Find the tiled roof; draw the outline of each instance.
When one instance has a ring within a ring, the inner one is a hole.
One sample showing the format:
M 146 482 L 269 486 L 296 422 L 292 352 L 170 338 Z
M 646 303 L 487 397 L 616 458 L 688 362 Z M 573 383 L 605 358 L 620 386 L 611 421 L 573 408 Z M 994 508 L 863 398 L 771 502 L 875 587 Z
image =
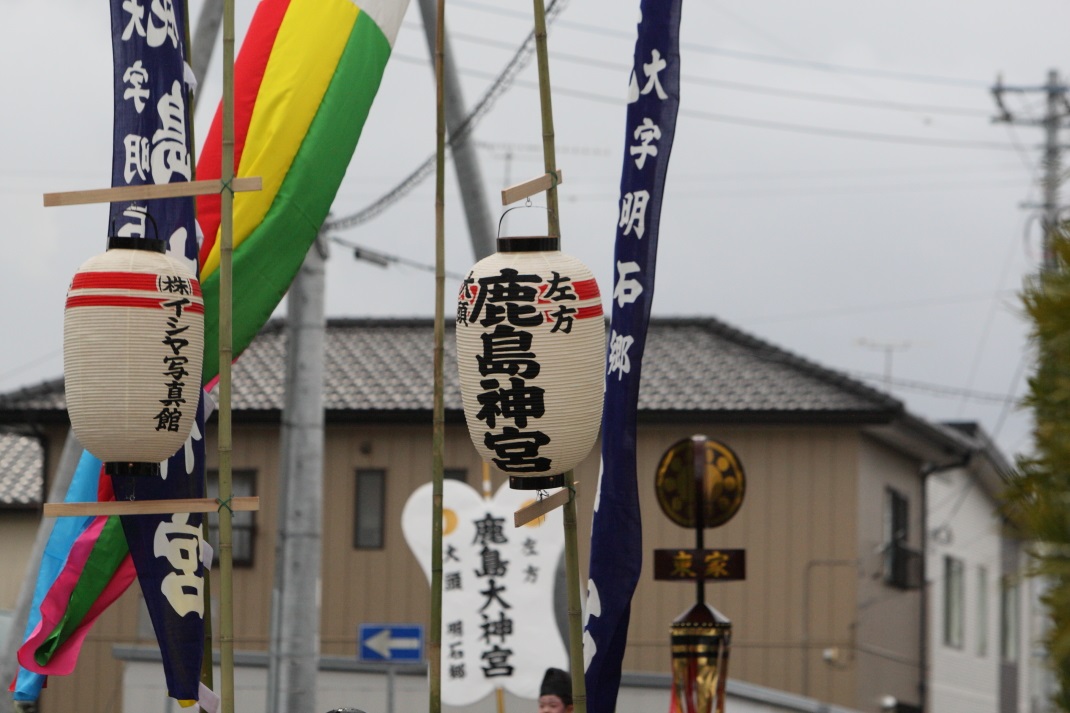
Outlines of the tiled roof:
M 57 378 L 0 395 L 0 411 L 10 411 L 14 417 L 18 418 L 20 413 L 60 411 L 65 410 L 64 387 L 64 382 L 62 378 Z M 13 420 L 11 418 L 0 419 L 6 422 Z
M 16 507 L 33 506 L 41 503 L 43 498 L 43 482 L 44 452 L 40 441 L 36 438 L 16 434 L 0 433 L 0 507 Z
M 843 374 L 819 366 L 711 318 L 653 319 L 646 343 L 639 404 L 642 413 L 669 415 L 701 412 L 707 416 L 766 418 L 853 418 L 882 421 L 903 411 L 901 402 Z M 329 414 L 403 414 L 432 409 L 433 322 L 429 319 L 330 319 L 326 335 L 325 404 Z M 233 367 L 233 407 L 235 415 L 276 412 L 283 406 L 286 334 L 282 321 L 271 321 Z M 61 379 L 0 396 L 0 422 L 25 418 L 28 412 L 59 414 L 65 409 Z M 446 409 L 460 411 L 452 328 L 447 330 L 445 346 Z

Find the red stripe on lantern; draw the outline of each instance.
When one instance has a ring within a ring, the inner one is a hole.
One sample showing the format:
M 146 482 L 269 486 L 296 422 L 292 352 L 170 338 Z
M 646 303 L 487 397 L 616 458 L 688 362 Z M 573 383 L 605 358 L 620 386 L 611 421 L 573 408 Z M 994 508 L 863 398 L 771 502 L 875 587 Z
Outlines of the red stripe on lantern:
M 66 303 L 66 308 L 89 307 L 112 307 L 158 309 L 172 309 L 164 306 L 171 299 L 132 297 L 128 296 L 101 294 L 92 295 L 77 295 L 69 296 Z M 204 307 L 202 303 L 192 302 L 182 306 L 183 311 L 187 311 L 196 314 L 204 314 Z
M 601 303 L 593 306 L 579 308 L 576 317 L 578 319 L 584 319 L 600 317 L 603 315 L 603 309 Z
M 595 278 L 586 280 L 581 280 L 573 282 L 574 289 L 579 300 L 585 300 L 598 298 L 600 294 Z M 601 314 L 601 308 L 599 308 L 599 314 Z
M 149 273 L 135 273 L 101 271 L 97 272 L 84 272 L 76 274 L 72 281 L 71 290 L 86 289 L 122 289 L 143 291 L 158 292 L 157 275 Z M 191 285 L 193 296 L 201 297 L 201 289 L 198 281 L 180 277 Z

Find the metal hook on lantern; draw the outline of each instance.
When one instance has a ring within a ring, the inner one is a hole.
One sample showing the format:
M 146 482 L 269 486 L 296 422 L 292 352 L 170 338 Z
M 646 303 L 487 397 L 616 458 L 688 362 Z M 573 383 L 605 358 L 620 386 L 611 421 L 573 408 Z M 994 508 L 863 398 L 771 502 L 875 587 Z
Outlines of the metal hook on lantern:
M 116 248 L 127 249 L 143 249 L 162 253 L 166 252 L 166 241 L 160 238 L 158 225 L 147 208 L 141 208 L 137 206 L 132 206 L 133 209 L 141 213 L 152 225 L 154 237 L 142 236 L 119 236 L 115 228 L 116 222 L 116 216 L 112 215 L 108 238 L 108 249 Z
M 512 211 L 527 208 L 533 208 L 547 210 L 548 214 L 550 211 L 546 206 L 540 205 L 535 205 L 534 206 L 529 196 L 523 205 L 514 206 L 507 209 L 501 214 L 498 225 L 496 238 L 502 238 L 501 232 L 505 217 Z

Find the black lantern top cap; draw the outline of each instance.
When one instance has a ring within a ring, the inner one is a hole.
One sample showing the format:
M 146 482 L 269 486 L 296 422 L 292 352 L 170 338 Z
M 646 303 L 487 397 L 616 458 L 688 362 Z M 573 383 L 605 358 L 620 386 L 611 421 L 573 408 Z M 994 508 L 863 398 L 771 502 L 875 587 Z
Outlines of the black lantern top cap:
M 165 253 L 167 248 L 167 241 L 160 239 L 133 237 L 109 236 L 107 250 L 118 249 L 141 250 L 156 252 L 161 253 Z
M 497 251 L 503 253 L 537 252 L 556 251 L 560 250 L 560 237 L 544 236 L 534 237 L 497 237 Z

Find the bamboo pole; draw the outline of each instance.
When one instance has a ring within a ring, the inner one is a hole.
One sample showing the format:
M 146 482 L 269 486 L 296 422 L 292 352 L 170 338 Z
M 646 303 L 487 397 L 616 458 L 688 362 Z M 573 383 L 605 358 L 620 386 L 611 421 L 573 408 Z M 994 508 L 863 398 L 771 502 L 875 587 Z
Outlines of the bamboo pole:
M 534 0 L 535 33 L 541 114 L 544 165 L 546 173 L 557 177 L 555 149 L 555 134 L 554 130 L 550 86 L 545 9 L 543 0 Z M 561 237 L 556 182 L 555 180 L 546 191 L 547 207 L 548 235 L 552 237 Z
M 441 713 L 441 688 L 442 581 L 443 577 L 442 544 L 444 424 L 444 382 L 443 369 L 444 347 L 445 254 L 444 245 L 445 113 L 444 108 L 444 28 L 445 0 L 438 0 L 437 6 L 435 36 L 436 125 L 435 259 L 435 314 L 433 368 L 434 374 L 432 479 L 433 483 L 432 536 L 432 609 L 429 636 L 429 713 Z
M 233 355 L 232 320 L 233 306 L 232 283 L 233 233 L 233 191 L 229 188 L 234 176 L 234 0 L 225 0 L 223 23 L 223 102 L 221 179 L 225 185 L 221 197 L 221 213 L 219 313 L 219 392 L 218 437 L 219 459 L 219 495 L 222 505 L 219 510 L 220 602 L 221 709 L 223 713 L 234 713 L 234 697 L 232 515 L 229 503 L 232 496 L 232 479 L 231 366 Z
M 570 667 L 572 680 L 574 713 L 586 713 L 586 689 L 585 685 L 582 628 L 582 606 L 580 600 L 580 590 L 578 552 L 576 494 L 573 470 L 566 473 L 566 483 L 569 490 L 569 498 L 564 507 L 563 517 L 565 534 L 566 576 L 570 648 Z
M 485 502 L 489 502 L 492 498 L 492 486 L 490 465 L 485 459 L 482 463 L 481 475 L 482 473 L 482 494 Z M 496 698 L 497 713 L 505 713 L 504 691 L 503 687 L 499 686 L 495 688 Z
M 586 713 L 586 690 L 585 686 L 579 576 L 577 520 L 573 471 L 569 471 L 565 477 L 570 496 L 564 507 L 563 520 L 566 551 L 566 570 L 570 649 L 570 663 L 573 693 L 574 713 Z M 545 9 L 543 0 L 533 0 L 540 102 L 541 109 L 544 164 L 546 174 L 557 175 L 551 93 L 550 86 Z M 561 237 L 556 180 L 546 190 L 548 233 L 551 237 Z

